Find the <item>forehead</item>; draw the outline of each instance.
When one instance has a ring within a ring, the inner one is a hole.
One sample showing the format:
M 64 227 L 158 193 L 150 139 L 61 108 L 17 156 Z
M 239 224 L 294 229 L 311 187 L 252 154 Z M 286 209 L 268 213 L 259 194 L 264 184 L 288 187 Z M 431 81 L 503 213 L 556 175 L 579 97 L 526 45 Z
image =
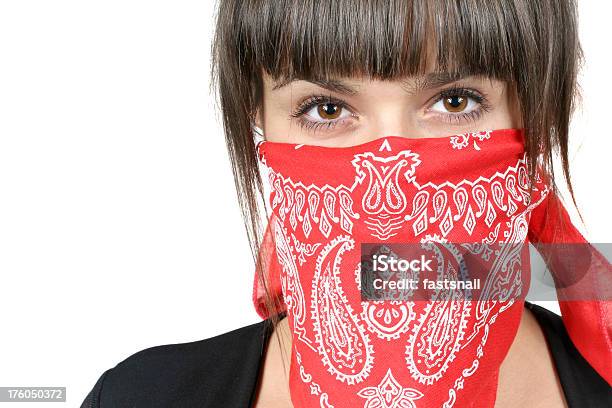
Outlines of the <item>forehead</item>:
M 414 94 L 420 91 L 436 88 L 456 82 L 465 79 L 481 82 L 487 81 L 494 82 L 491 78 L 458 73 L 433 72 L 410 76 L 383 80 L 369 77 L 359 76 L 342 77 L 325 79 L 321 78 L 281 78 L 275 79 L 264 71 L 263 75 L 266 89 L 271 92 L 298 87 L 315 85 L 340 94 L 347 95 L 355 95 L 365 91 L 379 89 L 390 86 L 399 87 L 409 94 Z

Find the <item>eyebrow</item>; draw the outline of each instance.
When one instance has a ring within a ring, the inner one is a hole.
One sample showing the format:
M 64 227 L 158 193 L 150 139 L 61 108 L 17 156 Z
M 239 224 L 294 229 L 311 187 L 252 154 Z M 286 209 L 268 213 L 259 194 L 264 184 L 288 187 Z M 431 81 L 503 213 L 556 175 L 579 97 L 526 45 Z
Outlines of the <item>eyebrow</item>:
M 349 95 L 353 95 L 359 92 L 356 87 L 351 86 L 340 80 L 330 79 L 319 79 L 316 78 L 312 79 L 303 79 L 306 81 L 314 84 L 329 90 L 342 94 Z M 272 89 L 276 90 L 285 86 L 292 82 L 301 79 L 299 78 L 295 78 L 293 79 L 286 79 L 274 85 Z
M 442 72 L 438 73 L 432 73 L 417 77 L 413 84 L 410 81 L 404 80 L 402 82 L 404 89 L 414 92 L 440 87 L 463 79 L 471 75 L 464 73 L 453 73 Z
M 400 82 L 403 89 L 409 93 L 415 93 L 419 91 L 435 88 L 458 81 L 470 75 L 463 73 L 432 73 L 416 77 L 415 81 L 408 79 L 401 79 Z M 334 79 L 326 79 L 312 78 L 303 80 L 338 93 L 348 95 L 354 95 L 358 93 L 358 89 L 340 80 Z M 299 80 L 303 78 L 286 78 L 275 84 L 272 89 L 275 90 L 282 88 L 290 83 Z

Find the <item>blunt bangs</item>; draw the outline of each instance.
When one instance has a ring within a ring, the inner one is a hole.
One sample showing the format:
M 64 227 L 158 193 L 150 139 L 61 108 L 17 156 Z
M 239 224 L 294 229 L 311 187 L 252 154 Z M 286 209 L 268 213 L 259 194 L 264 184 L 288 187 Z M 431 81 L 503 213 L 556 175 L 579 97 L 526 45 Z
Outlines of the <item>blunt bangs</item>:
M 240 43 L 245 45 L 244 56 L 251 66 L 261 67 L 275 80 L 285 82 L 295 79 L 324 79 L 355 76 L 366 76 L 383 80 L 423 74 L 430 72 L 441 72 L 453 75 L 478 75 L 518 82 L 520 75 L 545 44 L 538 40 L 538 33 L 534 31 L 540 23 L 527 7 L 520 7 L 520 2 L 512 1 L 470 0 L 465 1 L 389 0 L 337 0 L 333 1 L 305 0 L 296 1 L 281 0 L 277 1 L 248 1 L 238 8 L 242 16 L 237 33 Z

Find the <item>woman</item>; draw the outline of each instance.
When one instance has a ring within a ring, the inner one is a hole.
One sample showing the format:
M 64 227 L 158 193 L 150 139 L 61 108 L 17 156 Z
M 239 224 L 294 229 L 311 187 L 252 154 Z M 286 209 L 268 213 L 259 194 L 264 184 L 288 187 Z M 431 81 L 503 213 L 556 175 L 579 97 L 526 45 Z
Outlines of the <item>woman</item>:
M 448 1 L 257 1 L 220 0 L 213 55 L 213 72 L 219 96 L 228 148 L 249 237 L 258 262 L 253 301 L 265 321 L 199 342 L 160 346 L 138 352 L 102 375 L 82 406 L 271 407 L 308 406 L 347 407 L 515 407 L 612 407 L 609 373 L 584 348 L 578 351 L 558 315 L 512 296 L 476 305 L 464 299 L 448 302 L 363 300 L 364 270 L 347 261 L 364 242 L 430 243 L 446 249 L 453 241 L 484 240 L 493 233 L 505 244 L 525 242 L 529 219 L 529 240 L 545 237 L 546 228 L 533 227 L 534 220 L 543 219 L 541 208 L 554 200 L 553 150 L 558 148 L 566 181 L 570 187 L 567 152 L 569 119 L 573 108 L 580 55 L 574 4 L 571 0 L 528 2 L 518 0 Z M 267 172 L 271 187 L 266 239 L 261 243 L 262 222 L 259 217 L 263 187 L 259 161 Z M 505 279 L 500 292 L 524 288 L 524 275 L 517 269 L 516 280 Z M 496 177 L 516 170 L 511 182 L 496 190 Z M 496 266 L 490 264 L 484 279 L 490 283 Z M 253 134 L 266 140 L 257 144 Z

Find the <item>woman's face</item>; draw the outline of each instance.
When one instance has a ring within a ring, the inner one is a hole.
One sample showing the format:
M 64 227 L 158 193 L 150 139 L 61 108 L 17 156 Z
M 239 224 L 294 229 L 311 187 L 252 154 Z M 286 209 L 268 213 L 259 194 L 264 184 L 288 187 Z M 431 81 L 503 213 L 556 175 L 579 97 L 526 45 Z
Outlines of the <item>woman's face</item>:
M 504 82 L 481 77 L 453 77 L 441 74 L 429 74 L 419 77 L 410 77 L 403 80 L 385 81 L 354 77 L 342 78 L 329 82 L 314 82 L 298 80 L 285 84 L 277 83 L 264 72 L 263 112 L 258 113 L 256 123 L 264 132 L 265 138 L 270 141 L 340 147 L 360 144 L 385 136 L 401 136 L 411 138 L 440 137 L 472 131 L 521 127 L 520 114 L 514 91 Z

